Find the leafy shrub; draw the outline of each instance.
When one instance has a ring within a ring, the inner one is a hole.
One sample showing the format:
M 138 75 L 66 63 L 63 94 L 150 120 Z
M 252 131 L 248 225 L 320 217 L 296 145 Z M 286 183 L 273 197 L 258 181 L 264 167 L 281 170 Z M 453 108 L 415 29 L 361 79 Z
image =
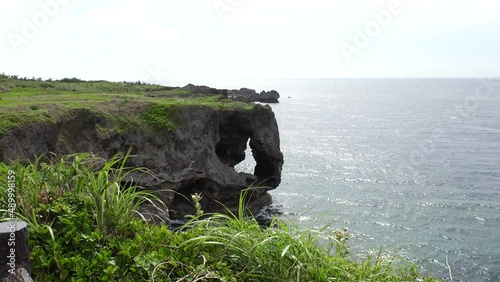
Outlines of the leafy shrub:
M 82 80 L 75 77 L 71 78 L 64 78 L 59 80 L 60 82 L 73 83 L 78 82 L 82 82 Z
M 175 125 L 171 118 L 176 111 L 176 105 L 169 105 L 155 104 L 150 106 L 148 110 L 142 115 L 142 119 L 146 124 L 150 126 L 154 129 L 164 131 L 171 131 L 175 129 Z
M 135 187 L 124 187 L 120 185 L 133 170 L 125 167 L 126 158 L 115 157 L 106 161 L 88 154 L 79 154 L 59 158 L 50 154 L 23 167 L 19 162 L 10 166 L 0 163 L 0 184 L 5 185 L 8 170 L 14 170 L 16 174 L 18 217 L 29 223 L 32 273 L 36 281 L 425 281 L 436 281 L 432 278 L 422 278 L 413 264 L 392 266 L 391 262 L 374 256 L 360 262 L 351 261 L 345 244 L 348 238 L 346 230 L 334 232 L 326 229 L 318 231 L 301 231 L 295 226 L 275 219 L 268 228 L 263 228 L 253 219 L 245 217 L 245 194 L 240 199 L 238 214 L 203 214 L 199 205 L 201 195 L 193 195 L 193 204 L 198 211 L 185 226 L 176 231 L 169 230 L 166 225 L 151 225 L 141 220 L 137 208 L 140 204 L 157 198 Z M 6 188 L 0 190 L 0 207 L 6 206 Z M 0 210 L 0 216 L 7 217 L 6 210 Z

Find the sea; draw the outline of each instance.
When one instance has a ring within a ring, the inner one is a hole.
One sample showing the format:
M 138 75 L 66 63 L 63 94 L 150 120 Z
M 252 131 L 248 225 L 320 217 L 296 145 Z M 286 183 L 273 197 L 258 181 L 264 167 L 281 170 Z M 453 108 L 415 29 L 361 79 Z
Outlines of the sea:
M 354 257 L 360 258 L 381 253 L 387 258 L 403 258 L 414 262 L 423 273 L 450 281 L 500 281 L 500 79 L 485 77 L 481 78 L 366 78 L 197 81 L 196 83 L 219 88 L 234 88 L 247 87 L 259 90 L 277 90 L 281 96 L 279 103 L 270 105 L 275 113 L 280 131 L 281 147 L 285 159 L 281 185 L 272 192 L 274 210 L 278 210 L 283 218 L 294 222 L 299 228 L 336 230 L 346 227 L 351 235 L 348 245 Z M 254 165 L 251 152 L 247 151 L 247 159 L 237 166 L 239 170 L 252 172 Z

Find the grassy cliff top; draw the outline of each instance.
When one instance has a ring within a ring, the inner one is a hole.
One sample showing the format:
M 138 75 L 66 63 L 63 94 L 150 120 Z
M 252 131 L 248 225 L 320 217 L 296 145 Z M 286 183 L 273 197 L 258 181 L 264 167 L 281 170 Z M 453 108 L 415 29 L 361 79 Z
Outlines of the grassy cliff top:
M 215 109 L 239 109 L 248 110 L 252 109 L 254 105 L 225 99 L 216 93 L 208 95 L 199 95 L 199 93 L 191 93 L 188 88 L 172 87 L 134 82 L 81 81 L 75 78 L 67 78 L 55 81 L 49 80 L 21 79 L 15 76 L 8 76 L 0 74 L 0 134 L 4 133 L 10 129 L 28 123 L 54 121 L 64 115 L 68 110 L 77 109 L 89 109 L 123 120 L 124 117 L 131 120 L 125 121 L 135 123 L 148 122 L 148 118 L 158 121 L 154 115 L 162 111 L 160 118 L 164 119 L 172 115 L 175 110 L 188 105 L 197 105 L 211 107 Z M 164 124 L 169 124 L 167 120 Z

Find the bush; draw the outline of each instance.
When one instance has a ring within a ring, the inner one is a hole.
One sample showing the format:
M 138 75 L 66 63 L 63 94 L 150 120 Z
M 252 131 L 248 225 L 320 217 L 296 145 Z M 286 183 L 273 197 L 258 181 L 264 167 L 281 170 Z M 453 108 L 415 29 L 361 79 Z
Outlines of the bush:
M 32 273 L 36 281 L 374 281 L 436 281 L 431 278 L 422 278 L 413 264 L 403 264 L 395 268 L 390 262 L 374 256 L 360 263 L 349 260 L 349 253 L 345 245 L 349 234 L 345 231 L 301 231 L 293 225 L 275 219 L 268 228 L 262 228 L 255 219 L 245 217 L 245 193 L 240 199 L 240 208 L 237 214 L 204 214 L 199 207 L 200 195 L 193 195 L 193 205 L 199 209 L 186 225 L 176 231 L 169 230 L 166 225 L 151 225 L 141 220 L 136 208 L 143 203 L 158 199 L 136 187 L 125 187 L 121 185 L 129 173 L 139 170 L 125 168 L 126 158 L 115 157 L 108 161 L 86 154 L 79 154 L 60 158 L 50 155 L 24 166 L 17 162 L 10 166 L 0 163 L 0 183 L 7 183 L 8 170 L 16 171 L 17 183 L 18 217 L 29 223 Z M 6 189 L 0 189 L 0 206 L 6 206 Z M 7 216 L 4 210 L 0 210 L 2 218 Z
M 81 82 L 84 81 L 75 77 L 71 78 L 64 78 L 59 80 L 60 82 L 73 83 L 77 82 Z

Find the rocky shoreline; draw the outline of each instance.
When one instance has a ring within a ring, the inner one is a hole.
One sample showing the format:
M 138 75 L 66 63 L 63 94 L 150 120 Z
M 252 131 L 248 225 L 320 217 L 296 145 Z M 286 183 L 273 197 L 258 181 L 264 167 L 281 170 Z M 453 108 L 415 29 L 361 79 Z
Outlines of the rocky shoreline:
M 232 90 L 211 88 L 207 86 L 198 86 L 191 84 L 189 84 L 179 89 L 185 90 L 194 96 L 201 96 L 220 95 L 225 98 L 231 99 L 231 100 L 244 102 L 248 103 L 250 102 L 273 103 L 279 103 L 280 94 L 276 90 L 266 91 L 261 91 L 259 94 L 256 90 L 247 88 L 240 88 L 239 90 L 233 89 Z
M 151 173 L 134 172 L 130 176 L 130 182 L 155 193 L 168 206 L 168 214 L 144 206 L 144 211 L 151 211 L 156 219 L 160 215 L 163 221 L 172 218 L 181 218 L 196 212 L 190 199 L 192 194 L 198 193 L 202 195 L 201 206 L 207 212 L 224 212 L 226 207 L 233 210 L 237 208 L 241 191 L 251 187 L 249 207 L 253 213 L 272 202 L 271 196 L 267 192 L 280 184 L 283 156 L 280 150 L 279 130 L 273 111 L 269 106 L 254 104 L 231 106 L 227 98 L 241 101 L 258 100 L 263 102 L 280 95 L 274 90 L 255 96 L 257 92 L 248 89 L 236 90 L 223 90 L 191 85 L 180 88 L 170 88 L 160 87 L 153 91 L 144 91 L 145 100 L 134 101 L 126 94 L 120 94 L 109 101 L 100 102 L 92 107 L 83 104 L 67 109 L 57 101 L 58 94 L 54 93 L 54 101 L 49 103 L 37 103 L 35 98 L 25 111 L 31 114 L 34 108 L 44 111 L 44 120 L 26 120 L 0 134 L 0 161 L 7 163 L 20 159 L 32 160 L 37 156 L 48 153 L 55 153 L 61 155 L 85 152 L 95 154 L 106 159 L 131 150 L 131 156 L 126 163 L 128 167 L 140 167 L 148 169 Z M 256 163 L 254 174 L 236 172 L 234 166 L 244 160 L 248 143 Z M 178 99 L 181 95 L 183 100 L 176 100 L 167 106 L 163 105 L 166 99 Z M 12 111 L 12 119 L 25 114 L 21 111 Z M 204 99 L 215 96 L 219 97 L 207 104 Z M 9 99 L 8 93 L 0 93 L 3 100 Z M 136 126 L 128 126 L 136 120 L 142 121 Z M 47 97 L 47 87 L 39 92 Z M 116 99 L 124 99 L 119 106 Z M 74 94 L 76 101 L 79 94 Z

